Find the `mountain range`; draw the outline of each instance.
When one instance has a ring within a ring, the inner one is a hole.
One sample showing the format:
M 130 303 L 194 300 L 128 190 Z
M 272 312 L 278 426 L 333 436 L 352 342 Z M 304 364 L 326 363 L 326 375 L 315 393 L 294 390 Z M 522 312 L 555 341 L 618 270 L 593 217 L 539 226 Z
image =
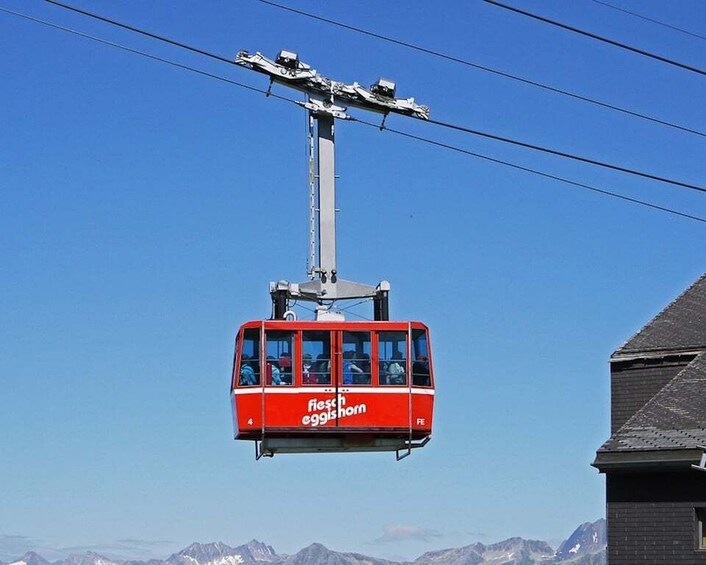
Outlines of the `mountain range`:
M 515 537 L 490 545 L 478 543 L 462 547 L 427 552 L 413 561 L 400 562 L 386 560 L 360 554 L 333 551 L 318 543 L 314 543 L 291 555 L 277 554 L 273 547 L 255 540 L 234 548 L 220 542 L 204 544 L 195 543 L 163 560 L 155 559 L 144 561 L 116 561 L 93 552 L 69 555 L 66 559 L 50 562 L 35 552 L 28 552 L 20 558 L 9 563 L 0 562 L 0 565 L 263 565 L 267 564 L 278 565 L 536 565 L 606 565 L 606 528 L 605 519 L 582 524 L 555 550 L 546 542 Z

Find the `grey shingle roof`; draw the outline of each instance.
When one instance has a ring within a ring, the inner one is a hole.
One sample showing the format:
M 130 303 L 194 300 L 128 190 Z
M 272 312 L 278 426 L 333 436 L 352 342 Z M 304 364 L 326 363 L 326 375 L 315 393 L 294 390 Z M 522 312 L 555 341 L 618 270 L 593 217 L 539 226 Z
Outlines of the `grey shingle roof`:
M 665 387 L 631 418 L 600 448 L 597 452 L 621 452 L 647 450 L 693 449 L 706 445 L 706 352 L 703 352 L 672 379 Z
M 703 274 L 698 280 L 671 303 L 613 354 L 613 357 L 629 354 L 644 353 L 659 351 L 679 351 L 699 349 L 706 349 L 706 274 Z

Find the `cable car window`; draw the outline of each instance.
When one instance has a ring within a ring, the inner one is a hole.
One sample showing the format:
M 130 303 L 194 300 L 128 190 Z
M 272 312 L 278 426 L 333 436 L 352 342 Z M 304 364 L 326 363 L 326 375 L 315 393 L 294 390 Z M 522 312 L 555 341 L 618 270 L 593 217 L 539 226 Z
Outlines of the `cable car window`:
M 251 386 L 260 384 L 260 365 L 259 361 L 260 349 L 260 328 L 244 329 L 242 344 L 240 366 L 238 371 L 239 377 L 238 382 L 239 386 Z
M 320 384 L 331 385 L 331 380 L 330 362 L 331 354 L 331 335 L 329 331 L 302 331 L 302 346 L 303 350 L 302 361 L 302 384 Z
M 266 346 L 266 384 L 271 385 L 293 385 L 293 372 L 292 368 L 294 335 L 294 332 L 269 330 L 265 334 Z
M 414 361 L 412 367 L 412 383 L 416 386 L 431 386 L 431 379 L 429 365 L 429 359 L 427 333 L 425 330 L 417 329 L 412 329 L 412 354 Z
M 378 337 L 379 371 L 380 384 L 385 385 L 407 385 L 406 370 L 407 332 L 401 331 L 390 331 L 388 332 L 379 332 Z
M 343 331 L 342 373 L 343 375 L 342 384 L 347 385 L 354 384 L 367 385 L 371 384 L 371 368 L 370 363 L 371 341 L 371 336 L 370 332 L 355 332 Z

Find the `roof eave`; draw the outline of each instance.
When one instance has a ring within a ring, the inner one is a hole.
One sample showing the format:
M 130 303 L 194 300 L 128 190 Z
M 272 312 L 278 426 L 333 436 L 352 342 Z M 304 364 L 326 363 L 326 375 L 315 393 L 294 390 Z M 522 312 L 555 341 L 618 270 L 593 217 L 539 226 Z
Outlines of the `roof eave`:
M 635 471 L 674 470 L 686 470 L 691 469 L 693 465 L 699 465 L 704 454 L 704 449 L 698 448 L 690 449 L 654 450 L 607 451 L 597 452 L 595 460 L 590 464 L 603 473 L 613 471 Z
M 656 359 L 674 356 L 696 356 L 704 352 L 706 347 L 702 347 L 696 348 L 672 349 L 661 349 L 637 351 L 629 351 L 623 352 L 620 350 L 615 351 L 610 358 L 610 362 L 632 361 L 642 359 Z

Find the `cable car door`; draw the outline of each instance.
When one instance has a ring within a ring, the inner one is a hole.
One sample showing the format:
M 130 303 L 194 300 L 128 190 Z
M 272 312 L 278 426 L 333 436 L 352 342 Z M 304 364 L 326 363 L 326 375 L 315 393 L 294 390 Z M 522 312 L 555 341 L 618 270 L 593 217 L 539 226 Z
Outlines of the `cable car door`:
M 401 432 L 409 428 L 410 414 L 410 392 L 408 375 L 407 354 L 408 334 L 407 330 L 393 331 L 348 330 L 339 332 L 338 340 L 340 357 L 338 424 L 339 428 L 376 435 L 380 433 Z
M 368 330 L 344 330 L 336 332 L 336 352 L 337 366 L 336 381 L 338 385 L 337 394 L 337 427 L 345 429 L 357 429 L 370 427 L 370 396 L 372 389 L 371 372 L 372 332 Z
M 410 365 L 409 360 L 410 356 L 409 345 L 410 339 L 409 326 L 406 324 L 394 329 L 385 329 L 377 332 L 376 349 L 376 356 L 378 367 L 378 382 L 376 408 L 376 423 L 383 430 L 400 433 L 409 431 L 411 416 L 411 408 Z
M 337 373 L 338 361 L 336 353 L 336 332 L 329 330 L 302 330 L 301 335 L 301 343 L 298 349 L 301 353 L 301 386 L 299 390 L 297 406 L 295 412 L 298 419 L 297 425 L 304 429 L 308 429 L 314 432 L 318 430 L 328 430 L 336 427 L 337 417 L 337 380 L 333 378 Z
M 263 426 L 267 432 L 295 428 L 300 425 L 292 408 L 296 401 L 295 372 L 295 344 L 296 332 L 288 330 L 269 328 L 265 326 L 262 344 L 261 360 L 263 388 L 263 399 L 262 403 L 263 417 Z

